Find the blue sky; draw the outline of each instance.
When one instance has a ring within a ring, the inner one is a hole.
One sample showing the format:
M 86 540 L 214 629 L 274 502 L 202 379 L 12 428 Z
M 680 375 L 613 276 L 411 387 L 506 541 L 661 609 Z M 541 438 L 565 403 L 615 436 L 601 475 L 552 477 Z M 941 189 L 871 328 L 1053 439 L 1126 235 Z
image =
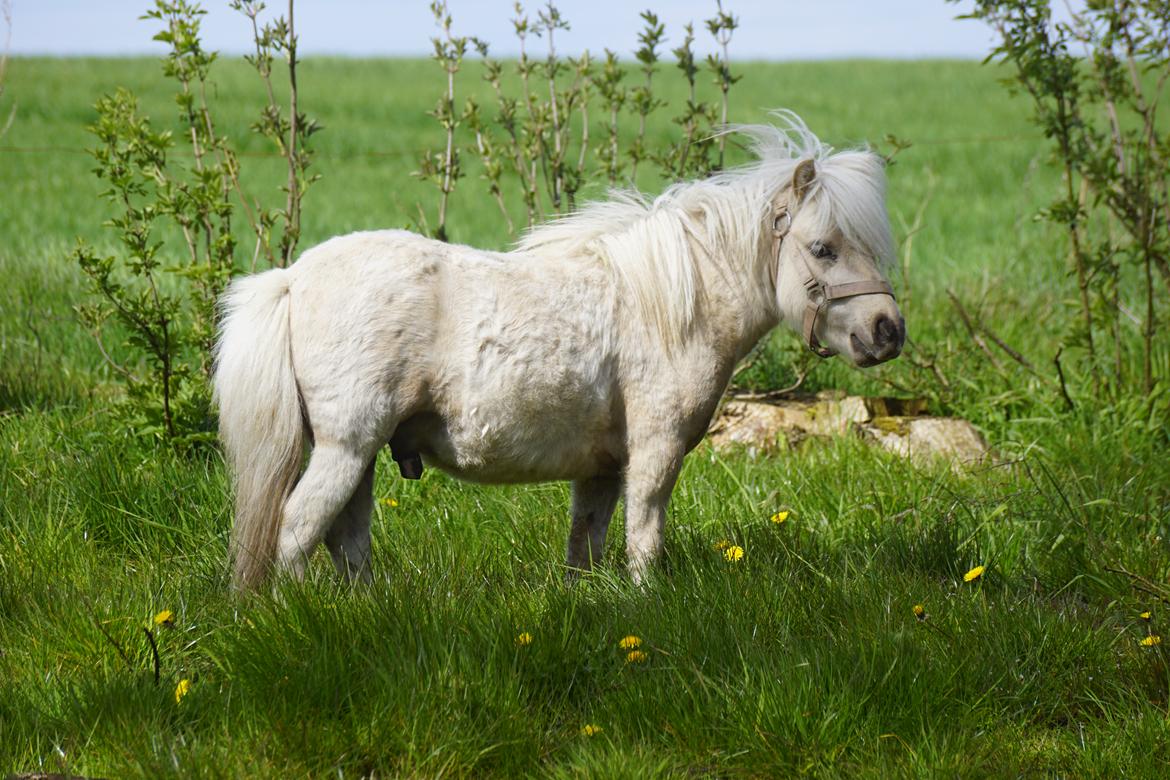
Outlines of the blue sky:
M 934 57 L 982 58 L 989 49 L 990 35 L 978 22 L 954 20 L 971 2 L 956 5 L 937 0 L 726 0 L 725 4 L 742 22 L 731 45 L 733 59 L 814 59 L 856 57 L 911 58 Z M 15 54 L 95 55 L 158 54 L 162 47 L 149 41 L 157 23 L 137 20 L 151 0 L 12 0 L 11 52 Z M 355 56 L 404 56 L 428 54 L 435 29 L 427 0 L 299 0 L 296 9 L 301 51 L 305 54 L 335 54 Z M 626 56 L 635 46 L 641 8 L 654 8 L 667 26 L 668 47 L 681 41 L 683 23 L 695 20 L 702 49 L 710 48 L 701 22 L 715 8 L 715 0 L 560 0 L 558 6 L 573 28 L 558 36 L 558 47 L 566 54 L 609 47 Z M 512 0 L 449 0 L 457 33 L 475 34 L 489 41 L 497 55 L 515 54 L 515 40 L 511 29 Z M 246 20 L 228 8 L 227 0 L 206 0 L 205 40 L 210 49 L 239 54 L 250 42 Z M 282 0 L 269 1 L 269 13 L 287 6 Z M 524 3 L 534 14 L 537 2 Z

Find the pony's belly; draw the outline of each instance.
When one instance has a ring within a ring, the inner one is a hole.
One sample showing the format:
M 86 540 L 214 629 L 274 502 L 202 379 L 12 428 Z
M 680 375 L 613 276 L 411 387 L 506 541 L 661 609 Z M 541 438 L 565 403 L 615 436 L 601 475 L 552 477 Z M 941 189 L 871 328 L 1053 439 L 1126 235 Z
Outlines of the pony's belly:
M 554 481 L 570 481 L 589 478 L 604 473 L 617 473 L 618 469 L 612 459 L 592 457 L 547 458 L 539 463 L 488 457 L 482 460 L 453 462 L 440 456 L 427 454 L 423 458 L 425 464 L 438 468 L 458 478 L 476 483 L 496 484 L 532 483 Z
M 517 431 L 501 431 L 496 435 L 474 431 L 459 432 L 450 442 L 435 442 L 436 446 L 423 454 L 426 460 L 458 477 L 476 482 L 499 483 L 533 482 L 580 479 L 618 470 L 617 459 L 602 442 L 587 436 L 544 435 L 533 430 Z
M 461 479 L 485 483 L 518 483 L 582 479 L 603 474 L 617 474 L 620 470 L 620 457 L 616 451 L 617 442 L 599 426 L 585 424 L 571 431 L 554 417 L 542 424 L 511 426 L 486 422 L 470 425 L 448 422 L 433 413 L 404 422 L 390 443 L 395 452 L 419 452 L 427 465 L 439 468 Z

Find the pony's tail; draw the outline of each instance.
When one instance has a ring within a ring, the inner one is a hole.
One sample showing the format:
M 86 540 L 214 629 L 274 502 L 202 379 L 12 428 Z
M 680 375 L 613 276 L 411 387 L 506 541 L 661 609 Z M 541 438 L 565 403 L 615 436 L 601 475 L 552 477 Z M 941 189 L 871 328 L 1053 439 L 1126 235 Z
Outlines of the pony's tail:
M 219 408 L 219 431 L 235 487 L 235 519 L 231 539 L 234 586 L 239 590 L 251 590 L 261 584 L 271 569 L 276 555 L 283 507 L 299 476 L 305 437 L 300 400 L 291 359 L 289 315 L 289 271 L 276 269 L 231 283 L 222 300 L 222 318 L 215 359 L 214 396 Z

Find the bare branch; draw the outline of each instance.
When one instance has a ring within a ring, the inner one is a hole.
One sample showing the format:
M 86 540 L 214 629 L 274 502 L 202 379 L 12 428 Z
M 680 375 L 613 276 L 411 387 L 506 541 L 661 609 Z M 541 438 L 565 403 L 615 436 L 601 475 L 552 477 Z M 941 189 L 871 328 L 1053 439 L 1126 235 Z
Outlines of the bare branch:
M 971 339 L 980 349 L 998 372 L 1002 373 L 1003 367 L 988 346 L 974 326 L 969 315 L 959 299 L 949 288 L 946 293 L 950 299 Z
M 300 235 L 301 187 L 298 178 L 298 135 L 301 131 L 299 127 L 297 75 L 297 40 L 294 21 L 294 0 L 288 0 L 288 20 L 287 53 L 290 95 L 289 102 L 289 139 L 287 156 L 288 172 L 286 211 L 286 231 L 282 243 L 282 265 L 286 267 L 291 264 Z

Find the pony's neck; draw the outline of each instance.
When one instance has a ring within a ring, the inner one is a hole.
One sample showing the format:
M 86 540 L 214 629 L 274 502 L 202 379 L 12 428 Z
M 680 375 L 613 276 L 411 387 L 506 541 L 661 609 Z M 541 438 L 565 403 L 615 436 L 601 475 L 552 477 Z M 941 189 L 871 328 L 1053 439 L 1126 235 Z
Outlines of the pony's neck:
M 742 218 L 737 218 L 729 225 L 724 217 L 728 210 L 711 210 L 706 215 L 706 240 L 696 250 L 698 270 L 703 279 L 701 307 L 705 310 L 698 319 L 705 337 L 715 342 L 728 345 L 740 356 L 747 353 L 763 335 L 778 324 L 780 315 L 776 300 L 774 259 L 771 255 L 770 233 L 761 229 L 744 231 Z M 754 204 L 748 205 L 752 199 L 747 199 L 744 206 L 754 210 Z

